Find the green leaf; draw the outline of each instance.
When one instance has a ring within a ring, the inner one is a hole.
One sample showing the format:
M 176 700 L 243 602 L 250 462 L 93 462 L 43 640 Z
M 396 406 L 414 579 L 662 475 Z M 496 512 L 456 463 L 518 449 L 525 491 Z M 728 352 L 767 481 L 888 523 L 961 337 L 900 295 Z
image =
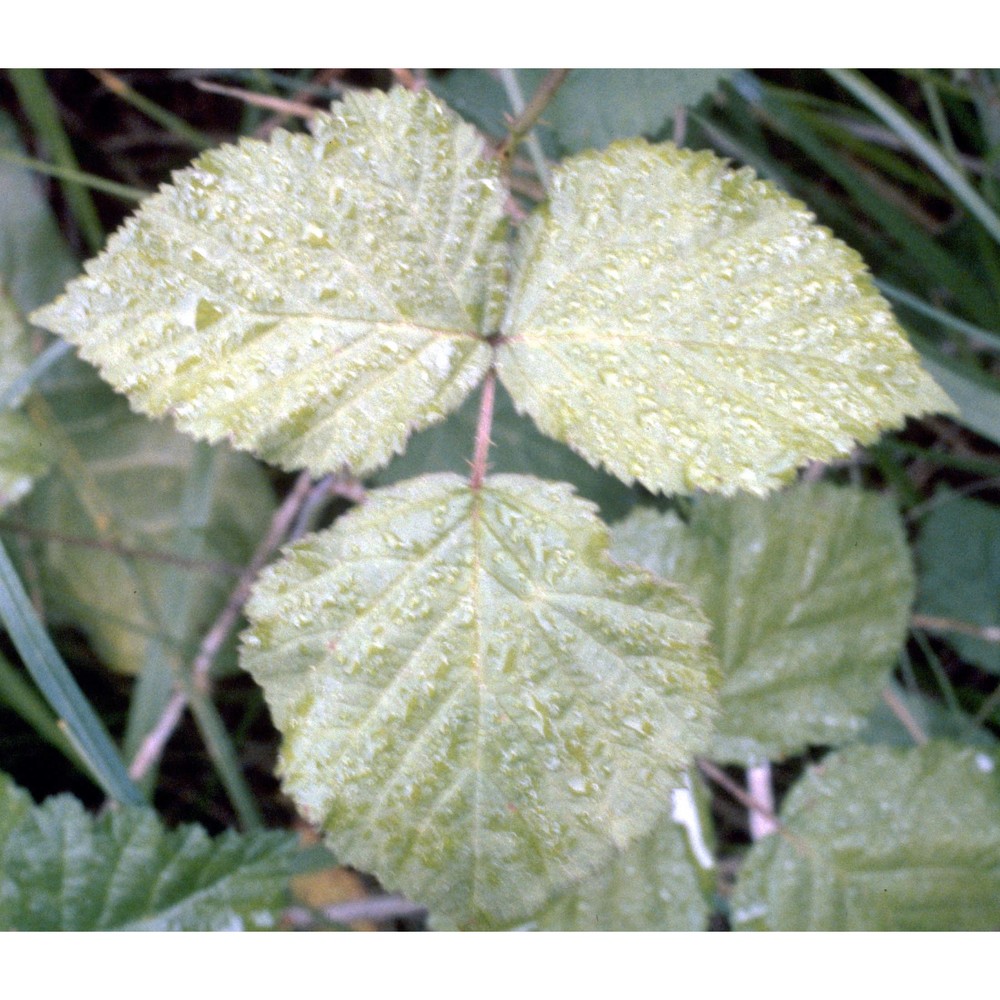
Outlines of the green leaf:
M 508 393 L 497 386 L 490 437 L 493 445 L 489 457 L 491 472 L 535 475 L 551 480 L 569 482 L 581 496 L 598 504 L 605 519 L 621 518 L 634 506 L 636 494 L 615 478 L 591 466 L 564 445 L 539 433 L 530 419 L 518 415 Z M 474 395 L 441 424 L 424 430 L 412 438 L 404 454 L 395 458 L 376 478 L 376 483 L 386 485 L 430 472 L 449 471 L 468 475 L 479 410 L 479 399 Z
M 213 840 L 198 826 L 185 826 L 170 832 L 163 827 L 153 810 L 133 807 L 119 809 L 95 819 L 71 796 L 57 796 L 37 807 L 5 776 L 0 774 L 0 930 L 54 931 L 125 930 L 234 930 L 275 928 L 284 905 L 297 847 L 295 835 L 275 832 L 240 835 L 230 832 Z
M 675 116 L 679 107 L 696 104 L 733 71 L 720 69 L 572 69 L 546 108 L 536 128 L 547 154 L 554 157 L 560 152 L 577 152 L 589 147 L 604 147 L 614 140 L 641 135 L 652 137 L 660 135 Z M 456 69 L 430 84 L 453 108 L 489 134 L 500 138 L 506 131 L 510 106 L 502 84 L 488 71 L 476 69 Z M 547 75 L 545 69 L 519 69 L 516 76 L 528 97 Z
M 181 500 L 198 445 L 161 422 L 152 422 L 131 413 L 123 398 L 111 392 L 90 368 L 70 358 L 46 398 L 52 406 L 36 406 L 32 413 L 54 440 L 59 464 L 24 503 L 23 518 L 50 537 L 37 543 L 40 575 L 49 610 L 83 627 L 101 659 L 116 670 L 130 674 L 139 671 L 150 639 L 166 640 L 176 658 L 188 659 L 198 638 L 213 621 L 235 583 L 235 577 L 212 563 L 244 566 L 268 526 L 275 501 L 265 471 L 249 456 L 220 452 L 204 539 L 204 566 L 183 567 L 192 578 L 191 614 L 182 621 L 161 621 L 166 586 L 179 569 L 168 560 L 182 515 Z
M 606 556 L 607 532 L 589 505 L 573 497 L 568 486 L 517 476 L 493 476 L 476 492 L 457 476 L 443 473 L 373 492 L 367 504 L 293 547 L 261 577 L 247 611 L 253 628 L 245 635 L 242 663 L 262 686 L 283 741 L 280 767 L 286 788 L 306 816 L 326 830 L 337 857 L 382 879 L 461 926 L 523 918 L 651 828 L 692 753 L 706 743 L 714 701 L 713 666 L 702 615 L 680 591 L 641 570 L 619 568 Z
M 500 376 L 520 411 L 529 413 L 541 429 L 626 481 L 669 492 L 703 489 L 762 493 L 792 478 L 795 468 L 810 459 L 826 460 L 851 452 L 855 440 L 873 442 L 881 429 L 901 425 L 907 415 L 953 409 L 948 398 L 920 368 L 918 359 L 868 275 L 859 256 L 818 225 L 805 207 L 747 169 L 733 172 L 715 155 L 632 141 L 567 160 L 554 177 L 550 202 L 529 220 L 522 232 L 498 359 Z
M 702 885 L 702 871 L 692 850 L 687 831 L 668 817 L 662 817 L 650 833 L 615 855 L 611 862 L 587 877 L 577 886 L 559 896 L 539 911 L 523 927 L 527 929 L 562 931 L 698 931 L 706 929 L 710 910 Z M 674 794 L 690 794 L 679 788 Z M 697 849 L 707 850 L 700 842 Z
M 696 503 L 687 526 L 672 515 L 639 510 L 615 527 L 613 553 L 618 558 L 636 562 L 688 588 L 700 601 L 713 624 L 713 639 L 724 667 L 720 714 L 710 753 L 714 758 L 748 763 L 796 752 L 810 744 L 833 745 L 854 738 L 878 699 L 905 638 L 913 592 L 913 571 L 897 510 L 887 498 L 857 490 L 816 484 L 798 486 L 770 497 L 705 498 Z
M 678 108 L 695 104 L 712 91 L 720 81 L 733 71 L 722 69 L 690 69 L 572 69 L 543 115 L 543 119 L 550 125 L 563 149 L 574 153 L 592 147 L 603 148 L 615 140 L 641 135 L 656 137 L 675 116 Z
M 921 351 L 923 364 L 957 404 L 959 411 L 956 418 L 962 424 L 996 444 L 1000 444 L 1000 382 L 985 373 L 951 359 L 927 346 L 921 345 Z
M 782 832 L 757 842 L 748 855 L 732 898 L 732 920 L 737 929 L 853 931 L 897 930 L 994 931 L 1000 924 L 1000 787 L 996 757 L 981 751 L 938 742 L 907 750 L 856 746 L 826 758 L 793 787 L 781 811 Z
M 496 329 L 504 285 L 507 250 L 499 166 L 482 158 L 480 137 L 429 95 L 396 90 L 389 94 L 353 95 L 314 121 L 312 136 L 276 131 L 270 143 L 249 140 L 206 153 L 140 208 L 60 300 L 34 314 L 33 320 L 67 337 L 139 411 L 158 417 L 171 412 L 181 430 L 214 441 L 224 437 L 287 469 L 372 471 L 402 449 L 410 432 L 445 418 L 480 380 L 491 359 L 485 336 Z
M 920 570 L 917 609 L 922 614 L 955 619 L 974 625 L 1000 627 L 1000 511 L 992 504 L 953 495 L 949 497 L 946 491 L 934 495 L 935 506 L 922 522 L 916 550 Z M 964 659 L 993 673 L 1000 674 L 1000 644 L 955 632 L 944 636 Z

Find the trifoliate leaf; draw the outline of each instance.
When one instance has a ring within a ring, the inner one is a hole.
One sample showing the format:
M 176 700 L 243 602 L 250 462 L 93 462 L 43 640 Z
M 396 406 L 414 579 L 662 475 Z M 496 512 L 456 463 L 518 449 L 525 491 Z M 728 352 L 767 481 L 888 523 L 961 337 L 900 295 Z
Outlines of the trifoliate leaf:
M 183 517 L 181 501 L 198 445 L 164 424 L 139 417 L 84 364 L 68 358 L 48 389 L 45 406 L 32 410 L 54 444 L 56 467 L 26 501 L 23 518 L 44 535 L 37 543 L 38 569 L 49 613 L 64 616 L 85 630 L 101 660 L 117 671 L 134 674 L 141 668 L 148 644 L 155 638 L 165 642 L 178 667 L 193 655 L 195 644 L 221 609 L 235 583 L 235 572 L 247 563 L 270 522 L 275 500 L 266 473 L 251 457 L 219 449 L 198 566 L 171 563 L 175 537 Z M 182 620 L 163 620 L 170 582 L 180 571 L 192 587 L 191 614 Z
M 850 452 L 855 441 L 872 442 L 881 429 L 900 425 L 907 415 L 953 408 L 924 370 L 856 253 L 815 223 L 805 207 L 747 169 L 733 172 L 715 155 L 635 140 L 567 160 L 554 176 L 550 200 L 522 230 L 499 356 L 499 373 L 520 411 L 530 413 L 540 428 L 625 480 L 668 492 L 702 489 L 762 493 L 791 478 L 795 468 L 809 459 L 825 460 Z
M 34 321 L 70 339 L 140 411 L 157 417 L 171 412 L 182 430 L 214 441 L 224 437 L 286 468 L 371 471 L 402 449 L 411 431 L 440 420 L 460 403 L 486 370 L 491 352 L 483 336 L 495 330 L 505 278 L 503 193 L 496 164 L 483 159 L 477 133 L 429 96 L 397 90 L 389 94 L 352 95 L 315 120 L 312 135 L 276 132 L 269 143 L 249 140 L 208 152 L 142 205 L 61 299 L 34 314 Z
M 369 872 L 461 926 L 522 918 L 651 828 L 692 753 L 707 742 L 713 699 L 712 664 L 703 616 L 679 590 L 638 569 L 620 568 L 606 555 L 607 533 L 589 505 L 573 497 L 568 486 L 517 476 L 493 476 L 477 491 L 457 476 L 442 473 L 377 491 L 330 529 L 294 545 L 261 577 L 247 611 L 252 627 L 245 636 L 241 662 L 261 684 L 284 740 L 280 767 L 286 788 L 307 817 L 325 828 L 338 859 Z
M 913 572 L 901 522 L 890 500 L 869 492 L 816 484 L 796 486 L 770 497 L 705 498 L 696 503 L 689 523 L 647 510 L 638 511 L 615 527 L 613 552 L 617 558 L 638 563 L 687 588 L 699 599 L 713 625 L 712 636 L 724 668 L 720 711 L 710 753 L 715 759 L 749 762 L 783 756 L 811 745 L 834 745 L 856 736 L 878 699 L 905 638 L 913 592 Z
M 793 787 L 781 811 L 782 831 L 757 842 L 748 855 L 732 897 L 731 918 L 736 929 L 852 931 L 905 930 L 967 931 L 1000 929 L 1000 785 L 996 758 L 983 751 L 942 743 L 904 750 L 856 746 L 824 759 Z
M 71 796 L 58 796 L 37 807 L 6 776 L 0 775 L 0 930 L 52 931 L 127 930 L 247 930 L 276 928 L 285 903 L 297 845 L 296 836 L 272 831 L 240 835 L 231 832 L 213 840 L 196 825 L 167 832 L 152 809 L 122 808 L 95 819 Z
M 950 618 L 985 627 L 1000 627 L 1000 513 L 995 506 L 973 499 L 939 493 L 935 498 L 935 506 L 923 521 L 916 549 L 920 572 L 918 610 L 925 615 Z M 945 637 L 965 659 L 993 673 L 1000 673 L 1000 644 L 956 632 L 948 632 Z

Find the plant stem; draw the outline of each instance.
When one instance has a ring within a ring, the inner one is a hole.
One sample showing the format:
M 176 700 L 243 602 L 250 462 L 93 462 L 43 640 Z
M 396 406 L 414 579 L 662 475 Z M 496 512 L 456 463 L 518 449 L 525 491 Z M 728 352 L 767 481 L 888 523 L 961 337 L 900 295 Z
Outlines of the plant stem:
M 256 579 L 264 565 L 289 531 L 309 493 L 312 484 L 308 472 L 302 472 L 298 478 L 291 492 L 275 513 L 267 534 L 244 571 L 225 606 L 203 639 L 191 668 L 189 685 L 194 692 L 207 693 L 209 672 L 216 656 L 235 625 Z M 158 760 L 175 729 L 190 699 L 189 692 L 181 688 L 170 700 L 156 723 L 143 739 L 129 769 L 134 778 L 139 778 Z
M 1000 642 L 1000 626 L 982 626 L 949 618 L 916 614 L 911 618 L 912 626 L 924 630 L 938 632 L 954 632 L 974 637 L 989 642 Z
M 484 379 L 480 408 L 475 437 L 475 443 L 469 485 L 471 490 L 480 490 L 485 476 L 494 409 L 496 373 L 492 367 Z
M 928 743 L 928 737 L 902 700 L 891 687 L 887 687 L 882 693 L 882 699 L 917 745 L 921 746 Z
M 775 802 L 770 761 L 752 765 L 747 768 L 747 783 L 748 791 L 754 802 L 766 808 L 766 812 L 759 808 L 751 808 L 749 815 L 749 827 L 751 839 L 757 841 L 776 832 L 778 827 L 775 815 Z
M 551 71 L 537 89 L 530 103 L 526 104 L 515 71 L 511 69 L 500 69 L 500 77 L 516 117 L 510 126 L 508 136 L 500 148 L 501 158 L 508 159 L 521 141 L 525 141 L 539 179 L 547 190 L 550 185 L 550 176 L 547 162 L 537 136 L 532 130 L 545 107 L 549 104 L 568 73 L 568 69 Z

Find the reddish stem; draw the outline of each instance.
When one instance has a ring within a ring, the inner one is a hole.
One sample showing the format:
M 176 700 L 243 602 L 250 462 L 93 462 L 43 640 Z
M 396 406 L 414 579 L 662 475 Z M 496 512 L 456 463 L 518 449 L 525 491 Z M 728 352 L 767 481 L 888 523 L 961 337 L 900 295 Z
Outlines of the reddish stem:
M 486 473 L 488 452 L 491 443 L 490 438 L 493 417 L 496 379 L 495 371 L 491 368 L 487 374 L 483 386 L 479 415 L 476 430 L 474 452 L 469 485 L 472 490 L 478 490 L 482 485 Z

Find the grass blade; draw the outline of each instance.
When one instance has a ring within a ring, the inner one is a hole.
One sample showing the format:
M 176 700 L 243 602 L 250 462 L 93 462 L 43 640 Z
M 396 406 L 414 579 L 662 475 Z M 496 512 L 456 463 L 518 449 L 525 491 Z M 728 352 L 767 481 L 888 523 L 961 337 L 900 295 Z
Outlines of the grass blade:
M 65 732 L 99 784 L 109 796 L 125 804 L 144 804 L 143 797 L 128 775 L 116 748 L 101 721 L 81 691 L 37 617 L 3 543 L 0 541 L 0 616 L 28 671 L 57 715 L 65 724 Z
M 827 70 L 829 74 L 903 139 L 910 148 L 937 176 L 972 215 L 976 217 L 995 240 L 1000 244 L 1000 217 L 972 186 L 938 146 L 924 135 L 914 121 L 859 73 L 851 70 Z
M 8 73 L 20 103 L 38 136 L 47 147 L 59 167 L 79 172 L 79 167 L 69 139 L 62 124 L 56 104 L 46 84 L 43 72 L 38 69 L 8 69 Z M 91 251 L 97 253 L 104 241 L 104 235 L 96 208 L 87 189 L 79 183 L 65 181 L 63 187 L 67 201 Z

